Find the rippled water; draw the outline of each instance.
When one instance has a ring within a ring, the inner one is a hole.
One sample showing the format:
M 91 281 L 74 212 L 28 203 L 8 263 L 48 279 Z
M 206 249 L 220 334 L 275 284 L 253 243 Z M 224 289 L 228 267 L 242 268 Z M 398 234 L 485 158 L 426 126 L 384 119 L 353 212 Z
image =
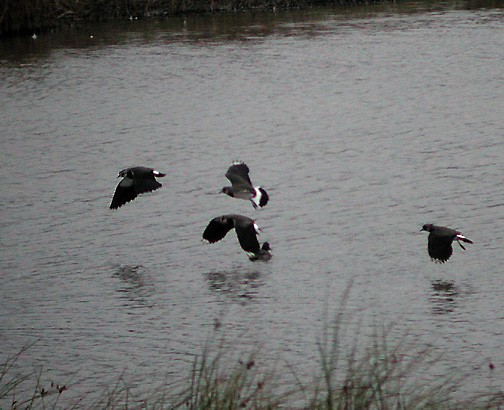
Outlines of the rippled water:
M 323 9 L 307 12 L 203 17 L 83 28 L 77 32 L 39 35 L 37 39 L 2 40 L 0 44 L 1 157 L 2 161 L 0 276 L 0 333 L 2 362 L 22 346 L 37 341 L 16 364 L 26 372 L 42 366 L 51 380 L 72 385 L 73 396 L 99 391 L 123 375 L 134 386 L 141 388 L 182 378 L 218 323 L 222 332 L 244 349 L 261 344 L 264 359 L 284 360 L 301 371 L 318 367 L 316 340 L 321 334 L 325 317 L 339 305 L 344 288 L 353 280 L 347 311 L 365 339 L 375 324 L 394 324 L 391 339 L 408 333 L 443 357 L 435 368 L 441 375 L 459 367 L 471 377 L 463 387 L 467 392 L 485 392 L 491 385 L 504 389 L 503 323 L 504 99 L 504 11 L 499 9 L 417 11 L 408 14 L 391 8 L 366 9 L 352 13 Z M 216 245 L 202 244 L 200 235 L 211 218 L 226 213 L 239 213 L 256 218 L 275 254 L 270 263 L 250 263 L 232 233 Z M 166 173 L 162 189 L 139 198 L 115 212 L 108 209 L 120 169 L 133 165 L 148 165 Z M 267 207 L 256 212 L 249 203 L 216 194 L 227 182 L 223 174 L 235 158 L 248 162 L 252 181 L 265 187 L 272 198 Z M 447 264 L 432 264 L 426 252 L 427 237 L 419 228 L 429 222 L 458 228 L 475 242 L 464 252 L 457 246 Z

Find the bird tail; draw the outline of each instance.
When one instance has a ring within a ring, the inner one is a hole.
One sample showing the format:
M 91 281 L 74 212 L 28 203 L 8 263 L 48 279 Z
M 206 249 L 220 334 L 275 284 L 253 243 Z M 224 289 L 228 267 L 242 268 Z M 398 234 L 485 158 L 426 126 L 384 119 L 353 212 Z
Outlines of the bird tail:
M 472 243 L 474 242 L 460 234 L 457 234 L 456 239 L 458 241 L 460 240 L 467 243 L 474 244 Z
M 254 190 L 254 195 L 251 199 L 254 208 L 260 207 L 262 208 L 263 207 L 267 204 L 269 200 L 269 196 L 265 190 L 261 187 L 255 187 Z
M 460 247 L 464 250 L 466 250 L 466 248 L 464 247 L 460 241 L 462 241 L 467 243 L 474 244 L 472 243 L 474 242 L 460 234 L 457 234 L 455 238 L 455 239 L 458 243 Z

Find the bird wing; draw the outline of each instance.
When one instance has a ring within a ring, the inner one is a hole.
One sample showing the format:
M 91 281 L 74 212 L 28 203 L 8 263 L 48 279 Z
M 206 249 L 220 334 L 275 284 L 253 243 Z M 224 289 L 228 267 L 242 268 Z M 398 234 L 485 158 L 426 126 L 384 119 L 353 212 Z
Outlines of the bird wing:
M 110 207 L 110 209 L 116 209 L 120 207 L 130 201 L 136 198 L 138 195 L 132 183 L 124 183 L 125 179 L 123 179 L 116 188 Z
M 234 220 L 225 216 L 221 216 L 213 219 L 210 222 L 203 233 L 203 239 L 207 240 L 210 243 L 214 243 L 224 238 L 229 231 L 234 227 Z
M 243 189 L 249 189 L 247 190 L 253 189 L 251 181 L 249 177 L 249 170 L 248 166 L 244 163 L 235 163 L 229 167 L 225 175 L 228 180 L 230 181 L 234 188 Z
M 451 256 L 453 251 L 452 244 L 452 238 L 448 236 L 437 236 L 430 233 L 428 240 L 428 250 L 429 256 L 433 259 L 438 260 L 442 263 L 446 262 Z
M 140 167 L 137 168 L 132 171 L 134 172 L 133 177 L 135 192 L 138 194 L 154 191 L 163 185 L 156 180 L 152 169 Z
M 259 243 L 257 239 L 257 233 L 255 229 L 253 221 L 235 221 L 235 227 L 236 233 L 238 237 L 239 242 L 242 248 L 246 252 L 250 252 L 256 254 L 260 253 L 260 247 Z

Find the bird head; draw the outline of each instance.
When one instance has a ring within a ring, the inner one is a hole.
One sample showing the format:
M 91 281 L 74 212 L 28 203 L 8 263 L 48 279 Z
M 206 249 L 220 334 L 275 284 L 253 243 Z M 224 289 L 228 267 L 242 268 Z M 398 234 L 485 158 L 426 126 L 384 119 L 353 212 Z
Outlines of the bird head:
M 218 193 L 223 193 L 228 195 L 232 197 L 234 196 L 232 189 L 232 187 L 228 186 L 223 187 L 222 190 Z
M 424 231 L 431 232 L 433 229 L 433 224 L 424 224 L 421 230 L 419 231 Z
M 127 169 L 126 169 L 119 171 L 119 172 L 117 176 L 117 178 L 124 177 L 126 177 L 128 173 L 129 170 Z

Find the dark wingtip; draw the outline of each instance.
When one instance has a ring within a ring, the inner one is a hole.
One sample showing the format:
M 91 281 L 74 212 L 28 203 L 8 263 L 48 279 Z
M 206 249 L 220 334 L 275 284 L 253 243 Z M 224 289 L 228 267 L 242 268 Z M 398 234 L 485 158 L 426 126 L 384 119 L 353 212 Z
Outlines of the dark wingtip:
M 113 201 L 110 206 L 109 209 L 115 210 L 126 204 L 126 203 L 130 201 L 120 202 L 115 202 Z

